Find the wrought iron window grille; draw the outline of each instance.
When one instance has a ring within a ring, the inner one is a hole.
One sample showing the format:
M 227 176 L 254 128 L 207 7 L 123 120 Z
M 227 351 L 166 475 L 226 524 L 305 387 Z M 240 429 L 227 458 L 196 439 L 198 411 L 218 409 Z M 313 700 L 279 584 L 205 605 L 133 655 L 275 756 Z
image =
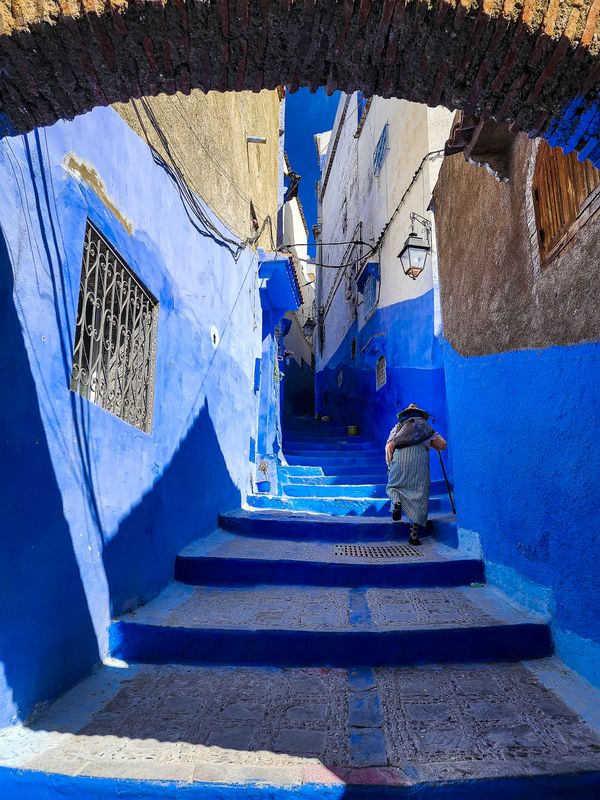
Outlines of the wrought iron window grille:
M 157 328 L 159 303 L 104 237 L 88 220 L 85 232 L 70 389 L 130 424 L 147 433 L 151 432 L 153 411 Z
M 382 355 L 377 359 L 376 366 L 376 391 L 380 390 L 387 382 L 386 365 L 386 357 Z

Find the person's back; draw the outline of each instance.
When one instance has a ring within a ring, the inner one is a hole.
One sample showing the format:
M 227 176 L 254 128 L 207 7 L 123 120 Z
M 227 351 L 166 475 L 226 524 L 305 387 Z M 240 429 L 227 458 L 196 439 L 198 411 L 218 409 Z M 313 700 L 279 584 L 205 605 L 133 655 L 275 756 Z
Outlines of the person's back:
M 421 543 L 418 531 L 419 527 L 425 527 L 428 515 L 430 479 L 429 449 L 444 450 L 448 444 L 428 423 L 429 413 L 411 404 L 398 414 L 398 422 L 391 431 L 386 444 L 385 455 L 389 472 L 388 477 L 387 492 L 392 504 L 392 520 L 401 521 L 403 511 L 411 524 L 409 543 L 417 545 Z

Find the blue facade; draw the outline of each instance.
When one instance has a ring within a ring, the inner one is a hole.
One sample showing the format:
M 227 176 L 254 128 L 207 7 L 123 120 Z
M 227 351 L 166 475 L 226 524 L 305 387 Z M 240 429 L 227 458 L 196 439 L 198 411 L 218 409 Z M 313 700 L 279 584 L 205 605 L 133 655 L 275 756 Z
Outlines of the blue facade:
M 261 354 L 262 322 L 257 283 L 258 255 L 248 249 L 236 263 L 226 248 L 191 222 L 168 175 L 154 163 L 150 150 L 113 110 L 99 108 L 77 119 L 0 142 L 0 177 L 3 188 L 0 245 L 2 293 L 0 354 L 5 386 L 0 398 L 0 502 L 3 517 L 0 558 L 0 589 L 5 616 L 0 631 L 0 726 L 25 717 L 36 703 L 51 698 L 85 674 L 106 652 L 109 617 L 146 602 L 172 579 L 175 555 L 186 543 L 215 528 L 218 511 L 239 506 L 250 485 L 249 451 L 257 436 L 259 386 L 254 367 Z M 85 226 L 89 218 L 159 301 L 153 431 L 148 435 L 70 391 L 69 386 Z M 70 154 L 96 172 L 111 200 L 107 205 L 87 183 L 65 168 Z M 218 330 L 217 342 L 212 341 L 211 326 Z M 119 210 L 122 223 L 108 206 Z
M 552 616 L 557 653 L 567 664 L 596 684 L 600 683 L 600 618 L 598 614 L 598 587 L 600 583 L 600 458 L 595 439 L 600 423 L 600 343 L 578 345 L 464 358 L 446 344 L 445 359 L 449 414 L 449 433 L 452 449 L 459 531 L 465 536 L 479 536 L 489 578 L 518 601 Z
M 378 309 L 359 332 L 356 321 L 351 327 L 334 355 L 316 376 L 317 410 L 346 425 L 358 425 L 361 431 L 380 444 L 383 450 L 389 431 L 397 423 L 396 413 L 410 403 L 416 403 L 427 409 L 435 419 L 434 427 L 445 437 L 447 433 L 446 412 L 446 398 L 442 349 L 433 332 L 434 297 L 432 289 L 419 297 Z M 376 389 L 376 361 L 382 355 L 386 356 L 386 383 L 381 389 Z M 441 474 L 437 455 L 432 461 L 432 476 L 437 479 Z M 354 338 L 356 342 L 352 359 Z

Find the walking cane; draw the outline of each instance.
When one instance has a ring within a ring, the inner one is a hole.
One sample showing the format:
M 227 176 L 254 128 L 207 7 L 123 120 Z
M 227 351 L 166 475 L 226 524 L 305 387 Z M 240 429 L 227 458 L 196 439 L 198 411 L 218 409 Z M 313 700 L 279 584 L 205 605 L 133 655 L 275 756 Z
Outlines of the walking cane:
M 442 456 L 440 451 L 437 451 L 439 456 L 440 462 L 450 501 L 452 509 L 452 513 L 456 515 L 456 508 L 454 503 L 450 485 L 447 475 L 445 467 L 443 461 Z

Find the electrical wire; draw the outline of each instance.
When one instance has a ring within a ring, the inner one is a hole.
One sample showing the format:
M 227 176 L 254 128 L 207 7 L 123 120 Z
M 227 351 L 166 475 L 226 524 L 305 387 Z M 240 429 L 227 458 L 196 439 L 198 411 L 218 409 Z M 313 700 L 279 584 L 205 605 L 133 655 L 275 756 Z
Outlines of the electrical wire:
M 255 244 L 268 226 L 270 236 L 271 248 L 275 249 L 272 220 L 270 214 L 265 218 L 261 226 L 254 235 L 245 239 L 234 239 L 226 234 L 214 224 L 189 186 L 173 152 L 169 141 L 146 98 L 140 98 L 140 103 L 160 143 L 170 162 L 168 164 L 151 142 L 135 100 L 131 102 L 155 162 L 165 170 L 177 188 L 189 219 L 201 234 L 212 238 L 228 250 L 236 262 L 246 247 Z M 195 224 L 194 219 L 200 224 L 200 228 Z
M 175 109 L 181 118 L 185 125 L 209 158 L 217 168 L 231 184 L 242 199 L 249 203 L 253 200 L 246 195 L 241 187 L 236 182 L 217 158 L 210 151 L 205 144 L 200 138 L 185 116 L 185 110 L 181 101 L 177 94 L 168 98 Z M 263 214 L 266 213 L 254 202 L 255 208 Z

